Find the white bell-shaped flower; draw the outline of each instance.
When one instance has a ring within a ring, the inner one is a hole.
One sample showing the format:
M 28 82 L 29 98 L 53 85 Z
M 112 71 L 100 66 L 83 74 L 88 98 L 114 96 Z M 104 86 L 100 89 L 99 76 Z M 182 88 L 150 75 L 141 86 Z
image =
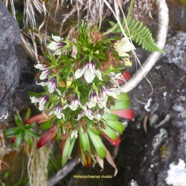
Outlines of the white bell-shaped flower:
M 54 51 L 54 55 L 61 55 L 62 53 L 61 49 L 65 46 L 65 43 L 61 40 L 63 40 L 61 37 L 52 35 L 52 39 L 55 41 L 53 41 L 47 46 L 50 50 Z
M 126 53 L 129 52 L 135 49 L 134 45 L 132 44 L 128 38 L 123 38 L 119 41 L 118 41 L 114 44 L 114 48 L 118 53 L 119 56 L 124 57 L 128 57 L 130 56 Z
M 92 82 L 96 76 L 102 81 L 102 75 L 100 70 L 96 70 L 95 68 L 95 64 L 91 62 L 92 63 L 86 63 L 82 69 L 80 69 L 76 70 L 75 74 L 75 78 L 77 79 L 83 76 L 84 74 L 84 77 L 87 83 L 92 83 Z

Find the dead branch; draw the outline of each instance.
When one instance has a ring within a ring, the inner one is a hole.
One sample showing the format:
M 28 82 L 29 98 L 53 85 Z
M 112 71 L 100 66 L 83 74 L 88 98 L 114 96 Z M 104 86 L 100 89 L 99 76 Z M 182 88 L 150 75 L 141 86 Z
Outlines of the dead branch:
M 48 180 L 47 186 L 53 186 L 66 176 L 79 164 L 80 160 L 74 159 L 72 160 L 68 163 L 61 169 L 52 177 Z

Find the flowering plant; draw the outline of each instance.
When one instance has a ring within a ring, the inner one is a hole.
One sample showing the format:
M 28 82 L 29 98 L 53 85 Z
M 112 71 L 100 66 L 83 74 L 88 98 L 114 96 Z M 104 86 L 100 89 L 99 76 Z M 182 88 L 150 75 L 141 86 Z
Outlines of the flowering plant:
M 131 120 L 133 119 L 133 111 L 129 109 L 130 105 L 129 96 L 125 93 L 121 92 L 121 84 L 125 82 L 130 77 L 130 73 L 126 71 L 126 65 L 131 64 L 129 52 L 135 49 L 129 38 L 124 38 L 120 40 L 113 38 L 107 38 L 94 26 L 82 24 L 72 35 L 71 39 L 67 39 L 52 35 L 53 41 L 48 45 L 49 53 L 44 61 L 39 61 L 35 68 L 40 70 L 39 82 L 36 83 L 45 89 L 39 96 L 31 96 L 31 102 L 37 105 L 42 114 L 31 118 L 26 121 L 27 124 L 35 122 L 39 123 L 43 123 L 48 130 L 39 140 L 37 147 L 41 147 L 54 138 L 61 140 L 62 146 L 62 165 L 64 165 L 70 157 L 76 140 L 79 139 L 79 146 L 81 154 L 82 165 L 90 166 L 92 156 L 101 165 L 105 158 L 115 167 L 109 152 L 103 143 L 101 137 L 104 137 L 116 146 L 119 145 L 120 140 L 119 136 L 124 130 L 124 125 L 118 120 L 118 116 Z

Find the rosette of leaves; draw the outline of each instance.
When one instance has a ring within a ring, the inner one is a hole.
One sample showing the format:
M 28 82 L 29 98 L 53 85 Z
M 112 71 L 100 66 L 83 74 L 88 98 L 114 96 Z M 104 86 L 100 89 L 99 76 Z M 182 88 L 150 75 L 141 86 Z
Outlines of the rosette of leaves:
M 14 122 L 15 120 L 16 127 L 11 128 L 6 130 L 4 133 L 7 137 L 11 138 L 11 142 L 15 145 L 16 148 L 18 148 L 22 142 L 25 142 L 29 144 L 32 144 L 32 138 L 35 138 L 39 136 L 40 135 L 36 133 L 33 128 L 35 124 L 25 125 L 19 113 L 15 113 L 17 114 L 14 114 Z M 30 110 L 29 108 L 25 114 L 24 118 L 25 120 L 29 118 L 27 117 L 30 117 Z
M 71 156 L 75 142 L 78 141 L 78 146 L 80 150 L 82 164 L 86 166 L 90 166 L 92 162 L 92 157 L 103 167 L 103 159 L 106 158 L 111 165 L 116 168 L 111 156 L 102 140 L 102 135 L 114 145 L 119 145 L 120 140 L 119 136 L 124 132 L 124 125 L 120 122 L 118 117 L 122 117 L 131 120 L 133 119 L 133 111 L 129 109 L 130 105 L 130 101 L 128 95 L 120 91 L 120 84 L 127 80 L 126 71 L 124 65 L 129 56 L 126 52 L 124 56 L 119 56 L 117 51 L 114 48 L 115 39 L 111 38 L 105 38 L 96 27 L 82 24 L 70 39 L 64 39 L 57 36 L 52 36 L 53 40 L 48 46 L 51 54 L 47 56 L 46 60 L 36 65 L 36 68 L 40 70 L 40 78 L 39 85 L 43 86 L 44 90 L 41 94 L 31 94 L 31 101 L 37 105 L 42 114 L 38 116 L 34 116 L 25 122 L 29 124 L 33 122 L 42 123 L 41 127 L 48 130 L 40 139 L 38 143 L 39 148 L 54 138 L 62 142 L 62 165 L 64 165 Z

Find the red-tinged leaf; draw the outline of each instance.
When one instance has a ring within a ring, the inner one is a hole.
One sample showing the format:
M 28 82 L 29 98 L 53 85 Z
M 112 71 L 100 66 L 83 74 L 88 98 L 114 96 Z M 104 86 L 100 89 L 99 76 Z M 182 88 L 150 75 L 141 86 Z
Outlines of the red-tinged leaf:
M 121 134 L 122 134 L 125 128 L 123 124 L 121 122 L 117 121 L 106 120 L 105 123 L 105 124 L 113 129 Z
M 97 162 L 101 168 L 101 172 L 104 168 L 104 159 L 100 158 L 97 153 L 96 155 L 95 153 L 95 157 L 97 161 Z
M 48 117 L 43 114 L 39 114 L 39 115 L 34 116 L 24 122 L 26 124 L 30 124 L 35 122 L 39 124 L 47 121 L 51 118 L 49 117 Z
M 37 148 L 40 148 L 41 147 L 50 141 L 57 135 L 58 129 L 55 125 L 54 127 L 53 127 L 44 134 L 40 139 L 37 144 Z
M 131 74 L 130 72 L 126 71 L 122 73 L 123 76 L 125 80 L 126 80 L 130 79 L 132 75 Z
M 15 143 L 16 139 L 16 137 L 12 137 L 11 139 L 11 143 Z
M 117 139 L 118 135 L 117 135 L 115 130 L 114 130 L 108 126 L 104 126 L 106 127 L 100 129 L 103 133 L 107 135 L 110 139 L 114 140 Z
M 63 140 L 61 144 L 61 155 L 63 155 L 65 145 L 67 140 Z
M 91 164 L 91 151 L 89 139 L 87 132 L 84 132 L 82 127 L 79 127 L 79 140 L 81 155 L 82 164 L 85 166 L 89 167 Z
M 110 153 L 106 148 L 106 158 L 109 164 L 115 169 L 114 176 L 116 176 L 118 172 L 118 170 L 116 166 Z
M 113 146 L 118 147 L 121 141 L 120 137 L 119 136 L 114 140 L 113 140 L 106 135 L 106 134 L 102 132 L 102 134 L 101 132 L 102 136 L 104 136 Z
M 133 120 L 134 118 L 134 114 L 133 110 L 129 109 L 124 109 L 126 110 L 112 110 L 111 113 L 118 115 L 116 116 L 122 117 L 129 120 Z
M 131 74 L 130 72 L 126 71 L 122 73 L 124 79 L 120 79 L 119 78 L 118 83 L 121 84 L 125 82 L 130 79 L 132 75 Z

